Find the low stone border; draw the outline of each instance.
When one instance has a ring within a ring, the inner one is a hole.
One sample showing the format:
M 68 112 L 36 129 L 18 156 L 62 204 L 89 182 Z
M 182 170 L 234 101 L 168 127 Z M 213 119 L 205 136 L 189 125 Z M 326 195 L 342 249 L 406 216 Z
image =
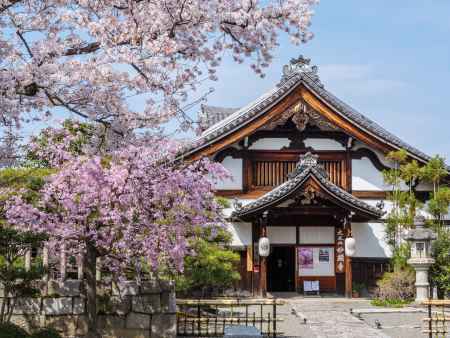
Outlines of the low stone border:
M 176 337 L 176 302 L 174 284 L 169 282 L 147 281 L 140 284 L 133 281 L 126 281 L 114 286 L 99 286 L 98 295 L 99 328 L 103 337 L 114 337 L 129 338 L 133 337 L 172 338 Z M 40 327 L 52 327 L 62 333 L 64 337 L 81 337 L 86 334 L 87 322 L 85 314 L 86 302 L 82 292 L 82 281 L 76 280 L 69 280 L 62 282 L 52 280 L 42 285 L 44 296 L 35 298 L 24 298 L 16 299 L 16 305 L 13 311 L 12 322 L 21 326 L 29 332 Z M 4 301 L 12 301 L 0 292 L 0 304 Z

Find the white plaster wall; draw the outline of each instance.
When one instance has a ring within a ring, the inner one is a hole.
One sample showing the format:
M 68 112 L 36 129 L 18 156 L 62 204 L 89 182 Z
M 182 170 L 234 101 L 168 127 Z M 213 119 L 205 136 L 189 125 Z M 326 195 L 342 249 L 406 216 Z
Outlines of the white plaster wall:
M 445 215 L 442 217 L 446 220 L 450 220 L 450 209 L 449 212 Z
M 268 226 L 267 229 L 267 235 L 271 244 L 296 244 L 296 227 L 292 226 L 280 226 L 274 227 Z
M 249 148 L 251 150 L 279 150 L 283 148 L 284 147 L 288 147 L 290 143 L 290 140 L 286 138 L 264 138 L 258 140 L 252 144 Z
M 252 234 L 251 231 L 252 227 L 251 223 L 238 222 L 235 222 L 231 223 L 227 223 L 227 227 L 230 232 L 232 235 L 232 239 L 231 246 L 234 247 L 241 247 L 251 245 L 252 238 Z
M 382 173 L 376 168 L 368 158 L 364 157 L 361 159 L 352 159 L 352 189 L 356 191 L 360 190 L 365 191 L 381 191 L 389 189 L 389 187 L 385 185 Z
M 352 160 L 352 186 L 353 190 L 365 190 L 369 191 L 384 190 L 389 190 L 392 188 L 384 184 L 383 176 L 381 171 L 378 171 L 367 157 L 364 157 L 360 160 Z M 382 164 L 391 168 L 393 167 L 393 163 L 387 160 L 384 154 L 377 150 L 370 147 L 359 141 L 356 141 L 353 150 L 357 150 L 361 148 L 365 148 L 374 152 Z M 416 188 L 417 191 L 432 191 L 432 185 L 428 183 L 420 183 Z M 403 183 L 400 188 L 406 190 L 409 188 Z
M 304 226 L 300 226 L 299 229 L 299 240 L 300 244 L 331 244 L 335 242 L 335 227 L 324 227 Z
M 384 210 L 384 214 L 382 217 L 383 220 L 386 216 L 386 214 L 392 210 L 393 204 L 392 202 L 388 200 L 374 199 L 362 199 L 364 202 L 374 207 L 377 207 L 377 204 L 382 201 L 383 201 L 384 205 L 383 212 Z
M 385 237 L 385 225 L 382 223 L 352 223 L 352 234 L 356 241 L 356 250 L 355 257 L 385 258 L 391 257 L 392 253 L 389 247 L 386 242 Z
M 304 140 L 304 142 L 305 146 L 313 148 L 315 150 L 321 150 L 340 151 L 345 150 L 345 146 L 344 148 L 340 143 L 335 140 L 331 139 L 313 138 L 308 138 Z
M 388 167 L 393 167 L 393 163 L 386 159 L 384 154 L 378 150 L 369 146 L 364 143 L 360 141 L 355 141 L 352 150 L 357 150 L 361 148 L 369 149 L 370 150 L 375 153 L 382 164 Z
M 230 206 L 229 208 L 226 208 L 222 210 L 222 213 L 225 218 L 227 218 L 231 217 L 232 214 L 235 209 L 234 204 L 236 201 L 244 206 L 249 203 L 255 201 L 255 199 L 246 199 L 232 198 L 228 198 L 228 199 Z
M 430 183 L 426 182 L 422 182 L 418 184 L 416 188 L 417 191 L 433 191 L 433 185 Z
M 242 189 L 243 183 L 242 177 L 243 163 L 242 159 L 235 159 L 229 156 L 223 160 L 221 164 L 227 169 L 232 176 L 231 178 L 221 181 L 217 182 L 215 185 L 215 189 L 222 190 L 232 190 L 236 189 L 237 190 Z

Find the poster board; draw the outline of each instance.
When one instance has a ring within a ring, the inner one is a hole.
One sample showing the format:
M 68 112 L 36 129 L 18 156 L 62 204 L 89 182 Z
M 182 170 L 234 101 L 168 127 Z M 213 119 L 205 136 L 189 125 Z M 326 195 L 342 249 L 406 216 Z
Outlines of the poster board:
M 297 259 L 298 265 L 297 269 L 298 273 L 298 276 L 335 276 L 335 268 L 334 247 L 297 247 Z

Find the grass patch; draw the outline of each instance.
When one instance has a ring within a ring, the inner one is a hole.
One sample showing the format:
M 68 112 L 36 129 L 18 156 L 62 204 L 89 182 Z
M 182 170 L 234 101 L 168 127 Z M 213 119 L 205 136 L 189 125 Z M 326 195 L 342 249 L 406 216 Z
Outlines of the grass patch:
M 403 307 L 406 305 L 411 303 L 411 300 L 390 299 L 388 299 L 384 300 L 380 299 L 375 299 L 371 300 L 371 305 L 382 307 L 399 308 Z

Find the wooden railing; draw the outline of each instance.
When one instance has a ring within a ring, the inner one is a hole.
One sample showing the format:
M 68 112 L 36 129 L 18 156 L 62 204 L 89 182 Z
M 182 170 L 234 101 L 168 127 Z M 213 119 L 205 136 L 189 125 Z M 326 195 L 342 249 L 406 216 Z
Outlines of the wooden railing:
M 262 335 L 275 337 L 283 334 L 276 325 L 283 320 L 277 316 L 277 305 L 284 305 L 284 301 L 276 299 L 177 299 L 177 336 L 213 337 L 218 336 L 222 337 L 226 331 L 227 327 L 239 325 L 240 326 L 254 326 Z
M 285 161 L 260 160 L 256 161 L 252 161 L 252 187 L 255 188 L 275 187 L 285 182 L 288 178 L 288 174 L 294 170 L 297 164 L 297 161 Z M 346 182 L 345 162 L 341 160 L 327 160 L 318 162 L 323 165 L 329 176 L 331 182 L 341 187 L 345 188 Z
M 427 313 L 427 317 L 423 319 L 424 323 L 424 328 L 423 332 L 427 334 L 429 338 L 436 337 L 449 337 L 450 327 L 450 300 L 428 300 L 421 303 L 427 306 L 428 310 Z

